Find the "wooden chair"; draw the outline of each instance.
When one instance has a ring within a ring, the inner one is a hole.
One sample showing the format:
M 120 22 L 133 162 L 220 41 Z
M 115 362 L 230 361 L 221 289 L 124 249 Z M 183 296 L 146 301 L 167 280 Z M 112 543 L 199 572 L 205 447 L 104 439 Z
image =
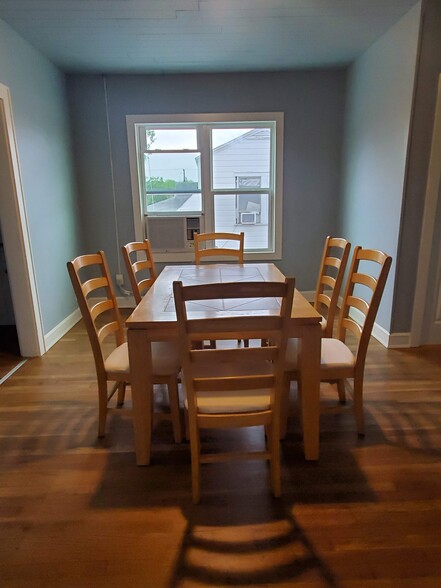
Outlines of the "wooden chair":
M 322 325 L 323 337 L 332 337 L 335 317 L 338 304 L 338 300 L 348 260 L 350 247 L 350 243 L 344 239 L 340 238 L 335 238 L 328 236 L 325 241 L 314 301 L 314 308 L 323 316 Z
M 279 433 L 280 421 L 280 402 L 283 386 L 288 321 L 290 320 L 294 289 L 294 278 L 289 278 L 282 282 L 250 282 L 211 284 L 183 287 L 181 282 L 174 282 L 173 288 L 180 335 L 181 354 L 191 450 L 193 502 L 197 503 L 200 499 L 200 464 L 223 461 L 231 457 L 238 459 L 264 459 L 270 461 L 272 493 L 276 496 L 281 494 Z M 222 318 L 188 319 L 185 302 L 212 299 L 251 298 L 260 298 L 277 297 L 282 299 L 280 314 Z M 266 429 L 268 441 L 266 451 L 244 453 L 200 454 L 200 429 L 250 427 L 262 424 Z M 234 347 L 215 349 L 194 349 L 193 342 L 208 339 L 229 340 L 237 338 L 265 338 L 272 342 L 268 347 Z
M 149 240 L 145 239 L 144 241 L 138 242 L 131 242 L 122 247 L 122 252 L 134 297 L 137 305 L 141 302 L 142 297 L 151 286 L 157 278 L 157 274 Z M 139 278 L 138 274 L 143 271 L 148 272 L 149 277 L 143 278 Z M 137 260 L 139 253 L 146 258 Z
M 338 327 L 338 338 L 322 338 L 321 357 L 321 381 L 336 383 L 340 400 L 343 404 L 346 399 L 345 390 L 346 378 L 353 378 L 353 406 L 359 435 L 364 435 L 363 392 L 364 371 L 367 351 L 372 330 L 391 264 L 392 258 L 381 251 L 365 249 L 357 246 L 354 251 L 343 300 Z M 285 399 L 289 391 L 290 380 L 297 380 L 297 343 L 296 339 L 290 339 L 288 344 L 285 389 Z M 355 356 L 345 342 L 348 330 L 357 337 L 358 343 Z M 359 266 L 362 262 L 364 267 L 368 261 L 378 266 L 378 270 L 374 272 L 363 271 Z M 288 411 L 284 411 L 285 419 Z
M 98 436 L 104 436 L 109 402 L 117 390 L 117 406 L 123 406 L 126 385 L 130 380 L 128 348 L 125 338 L 123 324 L 117 304 L 108 266 L 104 252 L 100 251 L 95 254 L 82 255 L 67 263 L 68 270 L 89 338 L 94 356 L 98 386 L 99 408 L 99 417 Z M 178 395 L 178 374 L 180 370 L 178 347 L 174 343 L 163 342 L 152 344 L 152 361 L 155 384 L 167 384 L 171 414 L 164 414 L 160 417 L 172 421 L 175 442 L 181 442 L 181 432 Z M 105 359 L 103 347 L 108 351 L 106 340 L 110 334 L 114 336 L 116 345 Z M 114 386 L 108 391 L 108 381 L 115 382 Z M 90 295 L 100 298 L 88 299 Z
M 195 261 L 196 265 L 201 264 L 201 258 L 221 256 L 226 256 L 235 258 L 238 263 L 243 263 L 244 253 L 244 233 L 242 232 L 238 234 L 234 233 L 214 233 L 203 233 L 194 235 L 194 241 Z M 219 240 L 228 241 L 238 241 L 238 248 L 210 247 L 205 246 L 206 242 L 219 241 Z
M 243 263 L 244 249 L 244 233 L 242 232 L 238 234 L 234 233 L 219 233 L 214 232 L 210 233 L 194 234 L 194 241 L 195 259 L 196 265 L 200 265 L 201 259 L 206 257 L 225 256 L 236 258 L 238 263 Z M 239 247 L 235 249 L 231 248 L 204 247 L 204 244 L 210 241 L 215 241 L 218 240 L 228 240 L 236 241 L 239 243 Z M 216 345 L 215 341 L 211 340 L 210 345 L 213 349 Z M 249 347 L 249 340 L 244 340 L 244 346 Z

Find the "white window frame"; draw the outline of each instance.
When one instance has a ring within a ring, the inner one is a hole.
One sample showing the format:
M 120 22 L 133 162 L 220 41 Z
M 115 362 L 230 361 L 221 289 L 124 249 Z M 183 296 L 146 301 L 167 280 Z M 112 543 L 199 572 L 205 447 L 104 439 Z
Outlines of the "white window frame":
M 265 261 L 281 259 L 282 255 L 283 181 L 283 142 L 284 116 L 282 112 L 267 112 L 263 113 L 232 113 L 141 115 L 126 115 L 134 219 L 135 239 L 139 241 L 145 239 L 144 216 L 144 189 L 139 171 L 140 151 L 138 126 L 148 124 L 201 124 L 219 123 L 228 125 L 230 123 L 261 123 L 268 122 L 275 123 L 274 149 L 272 149 L 273 163 L 271 168 L 274 172 L 274 205 L 271 211 L 274 250 L 262 252 L 245 251 L 245 260 L 252 261 Z M 204 231 L 212 230 L 210 224 L 213 217 L 214 194 L 222 193 L 222 190 L 212 190 L 210 173 L 202 173 L 202 179 L 203 211 L 202 215 L 206 222 Z M 193 260 L 193 252 L 155 253 L 155 259 L 160 262 L 187 262 Z M 210 162 L 201 155 L 201 165 L 210 166 Z

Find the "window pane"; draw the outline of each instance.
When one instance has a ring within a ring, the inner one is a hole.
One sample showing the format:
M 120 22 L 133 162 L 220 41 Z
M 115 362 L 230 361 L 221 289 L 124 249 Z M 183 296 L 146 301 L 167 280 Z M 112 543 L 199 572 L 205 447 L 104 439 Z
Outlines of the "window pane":
M 179 150 L 188 149 L 197 150 L 197 134 L 196 129 L 155 129 L 151 128 L 145 130 L 146 134 L 147 150 Z
M 178 153 L 150 154 L 144 154 L 144 161 L 146 184 L 146 199 L 147 212 L 185 213 L 189 211 L 198 212 L 202 211 L 200 180 L 199 154 Z
M 239 178 L 247 178 L 254 183 L 250 185 L 268 188 L 270 180 L 270 160 L 271 128 L 248 128 L 212 129 L 213 189 L 227 189 L 245 187 Z
M 183 194 L 146 193 L 146 209 L 147 213 L 176 213 L 176 215 L 191 213 L 202 213 L 202 204 L 201 193 Z
M 237 233 L 244 232 L 245 236 L 245 250 L 256 250 L 267 249 L 269 245 L 269 194 L 242 194 L 214 195 L 214 202 L 215 232 L 230 232 Z

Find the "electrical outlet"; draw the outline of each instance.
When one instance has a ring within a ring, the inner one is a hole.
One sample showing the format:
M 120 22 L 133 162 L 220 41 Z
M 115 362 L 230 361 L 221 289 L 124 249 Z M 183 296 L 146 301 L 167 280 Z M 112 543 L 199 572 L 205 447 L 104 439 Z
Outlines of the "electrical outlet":
M 118 286 L 123 286 L 124 282 L 124 279 L 122 274 L 116 274 L 116 282 Z

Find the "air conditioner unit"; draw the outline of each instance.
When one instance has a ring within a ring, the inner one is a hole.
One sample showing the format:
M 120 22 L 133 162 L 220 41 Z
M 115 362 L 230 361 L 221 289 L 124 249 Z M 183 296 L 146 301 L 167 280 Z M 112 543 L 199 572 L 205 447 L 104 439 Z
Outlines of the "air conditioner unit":
M 256 224 L 257 222 L 257 212 L 241 212 L 240 215 L 240 223 L 243 224 Z
M 146 235 L 150 242 L 154 252 L 185 252 L 192 249 L 194 237 L 194 232 L 201 232 L 201 217 L 183 217 L 161 216 L 145 216 L 145 223 Z

